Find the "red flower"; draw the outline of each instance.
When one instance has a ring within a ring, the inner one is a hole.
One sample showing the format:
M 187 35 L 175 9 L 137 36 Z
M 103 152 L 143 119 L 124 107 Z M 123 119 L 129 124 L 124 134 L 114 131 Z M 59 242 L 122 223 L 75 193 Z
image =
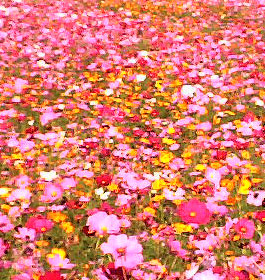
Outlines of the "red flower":
M 39 233 L 43 233 L 48 231 L 53 228 L 54 224 L 52 221 L 41 215 L 36 215 L 38 216 L 30 217 L 28 220 L 25 227 L 35 229 L 36 232 Z
M 251 220 L 245 219 L 247 218 L 243 218 L 239 220 L 235 226 L 235 231 L 239 234 L 241 238 L 251 239 L 254 235 L 255 229 L 255 225 L 253 221 Z
M 196 199 L 192 199 L 192 200 L 183 203 L 179 206 L 178 213 L 182 220 L 187 223 L 192 223 L 202 225 L 200 224 L 205 224 L 209 223 L 211 217 L 211 213 L 210 212 L 207 208 L 205 203 L 200 201 Z
M 215 158 L 218 160 L 225 160 L 227 156 L 228 152 L 224 150 L 217 150 L 216 153 Z
M 96 179 L 97 184 L 100 186 L 107 186 L 111 183 L 112 179 L 112 176 L 108 174 L 105 174 L 98 176 Z
M 46 271 L 44 275 L 42 276 L 40 276 L 40 280 L 63 280 L 63 277 L 62 277 L 60 272 L 58 271 Z
M 257 212 L 256 211 L 255 218 L 257 219 L 264 223 L 265 221 L 265 210 Z

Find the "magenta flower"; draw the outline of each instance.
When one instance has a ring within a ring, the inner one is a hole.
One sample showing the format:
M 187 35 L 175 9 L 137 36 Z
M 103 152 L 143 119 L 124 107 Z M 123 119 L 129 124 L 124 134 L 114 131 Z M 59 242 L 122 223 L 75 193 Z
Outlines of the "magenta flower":
M 33 229 L 38 233 L 44 233 L 52 229 L 54 225 L 54 224 L 52 221 L 41 215 L 36 215 L 38 216 L 30 217 L 28 220 L 25 227 Z
M 101 235 L 118 233 L 120 230 L 121 225 L 120 221 L 117 217 L 117 216 L 113 214 L 109 215 L 105 212 L 101 211 L 99 211 L 88 218 L 86 226 L 90 226 L 89 227 L 91 231 L 96 231 L 97 234 Z
M 178 213 L 182 220 L 187 223 L 200 225 L 203 224 L 207 224 L 210 222 L 211 214 L 209 210 L 207 208 L 205 203 L 200 201 L 196 199 L 192 199 L 187 202 L 184 202 L 179 206 Z
M 253 221 L 251 220 L 245 219 L 247 218 L 242 218 L 236 223 L 234 227 L 236 232 L 240 235 L 241 238 L 250 239 L 254 236 L 255 230 L 255 225 Z
M 142 245 L 138 243 L 137 237 L 133 236 L 128 237 L 128 236 L 124 234 L 119 234 L 121 235 L 113 235 L 109 236 L 107 244 L 106 242 L 101 245 L 101 250 L 102 250 L 104 254 L 110 254 L 113 256 L 114 260 L 115 268 L 122 267 L 129 269 L 132 269 L 143 262 L 142 247 Z

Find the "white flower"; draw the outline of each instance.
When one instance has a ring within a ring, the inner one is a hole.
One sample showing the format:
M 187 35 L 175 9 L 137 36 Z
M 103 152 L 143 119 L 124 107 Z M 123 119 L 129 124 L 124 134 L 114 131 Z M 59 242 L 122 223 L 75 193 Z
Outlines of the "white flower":
M 40 177 L 46 181 L 52 181 L 57 178 L 57 176 L 56 171 L 53 170 L 48 172 L 44 171 L 41 171 L 40 173 Z
M 102 200 L 104 200 L 108 199 L 108 198 L 110 194 L 110 192 L 104 192 L 104 190 L 102 187 L 97 189 L 96 188 L 95 193 L 96 195 L 100 196 L 101 201 Z
M 114 91 L 112 90 L 114 89 L 109 89 L 111 88 L 105 90 L 105 95 L 108 96 L 112 95 Z
M 146 79 L 146 75 L 142 74 L 138 74 L 140 75 L 136 75 L 136 81 L 138 82 L 142 82 Z
M 195 95 L 193 94 L 196 93 L 196 88 L 194 86 L 190 85 L 183 85 L 181 90 L 181 94 L 183 98 L 191 98 Z

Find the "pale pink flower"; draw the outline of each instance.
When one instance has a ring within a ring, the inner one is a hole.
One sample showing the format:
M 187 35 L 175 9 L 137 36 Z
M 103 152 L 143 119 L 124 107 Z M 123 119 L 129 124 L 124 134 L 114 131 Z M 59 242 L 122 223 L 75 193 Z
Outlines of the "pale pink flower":
M 212 168 L 207 167 L 209 168 L 206 169 L 206 174 L 205 176 L 207 180 L 214 184 L 217 189 L 220 186 L 221 174 L 219 171 L 220 170 L 216 170 Z
M 50 183 L 46 183 L 48 184 L 45 184 L 43 196 L 41 196 L 41 201 L 46 202 L 53 202 L 61 198 L 63 194 L 63 190 L 62 189 L 59 185 Z
M 57 254 L 54 254 L 53 257 L 48 257 L 47 260 L 53 271 L 54 270 L 67 269 L 71 269 L 76 265 L 69 262 L 71 261 L 67 258 L 63 258 L 61 255 Z
M 119 234 L 121 235 L 113 235 L 109 236 L 108 241 L 102 244 L 101 246 L 101 250 L 102 250 L 104 254 L 110 254 L 113 256 L 114 260 L 115 268 L 122 267 L 130 269 L 132 269 L 143 262 L 142 247 L 142 245 L 138 243 L 137 237 L 133 236 L 128 237 L 128 236 L 124 234 Z
M 98 235 L 111 234 L 118 233 L 120 230 L 121 225 L 120 221 L 117 216 L 113 214 L 109 215 L 105 212 L 101 211 L 99 211 L 88 218 L 86 226 L 90 226 L 89 227 L 91 231 L 96 231 Z

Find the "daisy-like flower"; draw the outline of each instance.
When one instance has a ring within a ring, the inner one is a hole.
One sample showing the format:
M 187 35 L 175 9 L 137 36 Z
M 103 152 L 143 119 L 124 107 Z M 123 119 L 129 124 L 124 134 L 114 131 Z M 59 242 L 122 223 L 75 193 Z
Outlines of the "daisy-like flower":
M 67 269 L 71 269 L 76 266 L 75 265 L 75 264 L 69 262 L 71 261 L 61 254 L 56 254 L 52 253 L 47 255 L 47 261 L 53 270 Z
M 27 228 L 31 228 L 35 230 L 38 233 L 44 233 L 52 229 L 54 225 L 54 224 L 52 221 L 41 215 L 37 215 L 37 216 L 30 217 L 27 222 L 26 225 Z
M 133 236 L 128 237 L 128 236 L 124 234 L 119 234 L 121 235 L 112 235 L 108 238 L 108 242 L 103 243 L 101 246 L 101 250 L 102 250 L 104 254 L 111 254 L 115 260 L 114 265 L 115 263 L 115 268 L 122 267 L 129 269 L 133 269 L 134 268 L 138 265 L 142 263 L 143 259 L 142 250 L 142 245 L 138 243 L 137 237 Z
M 219 171 L 212 168 L 207 168 L 206 171 L 206 179 L 212 183 L 218 188 L 220 186 L 221 174 Z
M 99 235 L 103 235 L 107 233 L 110 234 L 118 233 L 120 230 L 121 225 L 120 221 L 117 216 L 113 214 L 109 215 L 105 212 L 101 211 L 99 211 L 88 218 L 86 226 L 90 226 L 89 227 L 91 231 L 96 231 Z
M 242 218 L 236 223 L 234 227 L 236 232 L 240 235 L 241 238 L 250 239 L 254 236 L 255 230 L 255 225 L 253 221 L 251 220 L 245 219 L 247 218 Z
M 200 201 L 196 199 L 193 199 L 187 202 L 184 202 L 179 206 L 178 213 L 182 220 L 187 223 L 200 225 L 203 224 L 208 224 L 210 220 L 211 216 L 210 212 L 207 208 L 205 203 Z
M 55 184 L 49 183 L 47 184 L 45 184 L 44 191 L 44 193 L 42 197 L 41 196 L 41 201 L 46 202 L 52 202 L 57 200 L 61 198 L 63 194 L 63 190 L 62 190 L 61 186 Z

